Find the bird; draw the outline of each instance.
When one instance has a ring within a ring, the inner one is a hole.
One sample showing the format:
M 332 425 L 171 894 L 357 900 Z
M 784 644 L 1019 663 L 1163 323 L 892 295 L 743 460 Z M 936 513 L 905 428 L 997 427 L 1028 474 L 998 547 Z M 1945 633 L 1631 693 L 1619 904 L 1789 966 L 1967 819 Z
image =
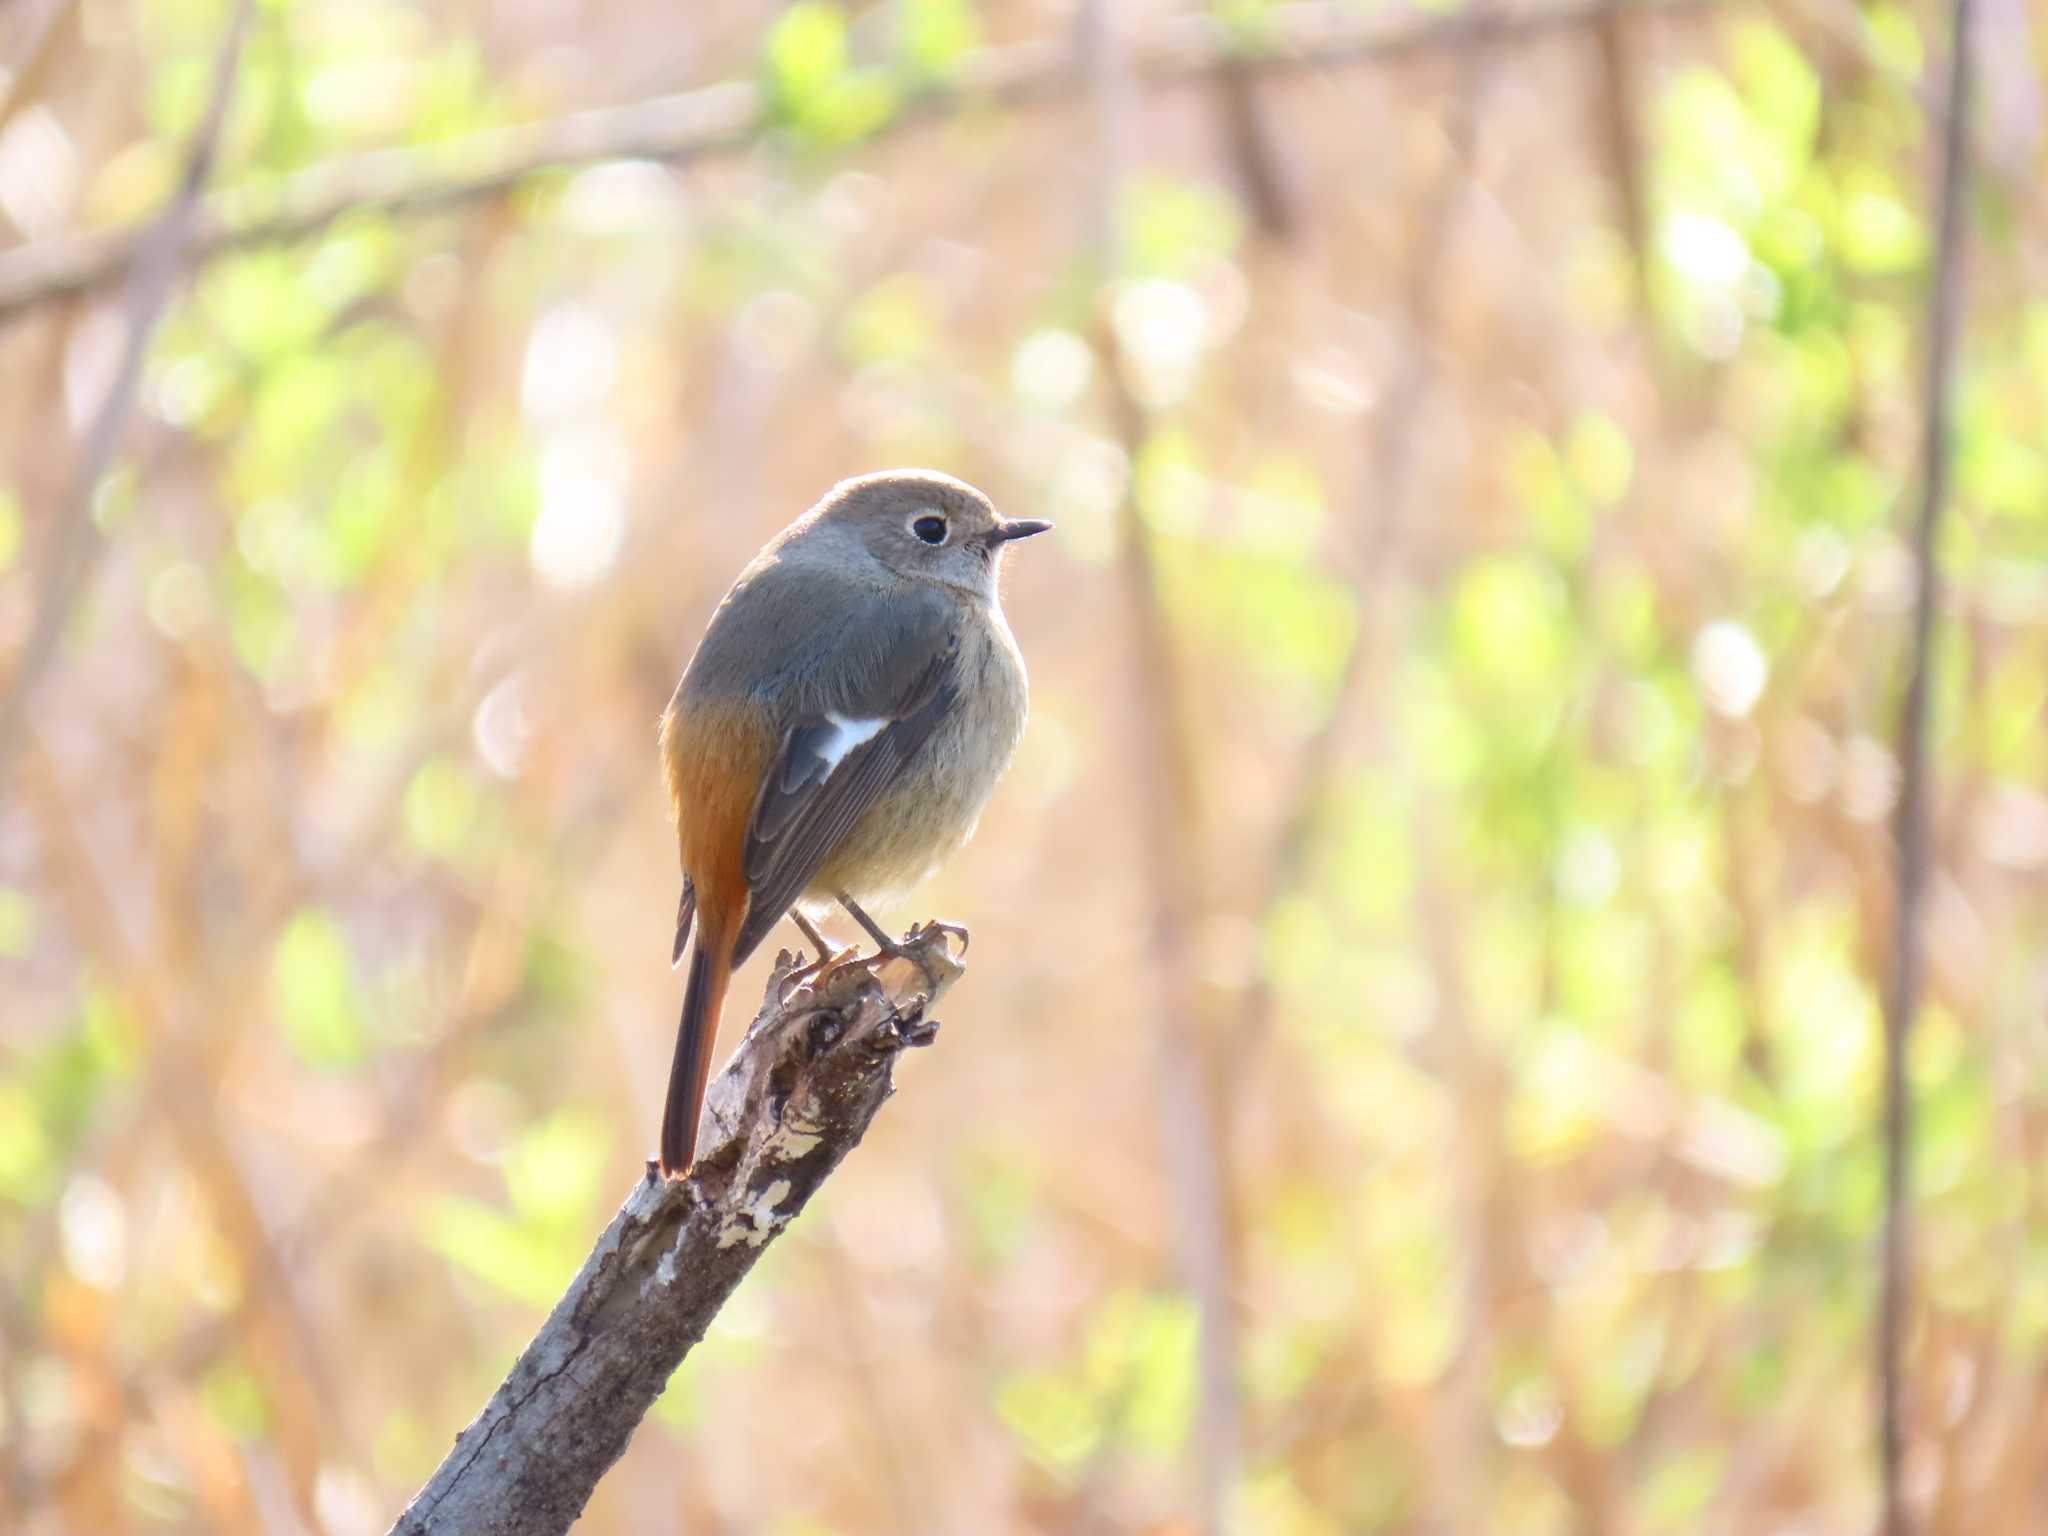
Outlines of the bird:
M 714 1042 L 730 977 L 787 913 L 824 957 L 826 942 L 806 916 L 840 904 L 885 953 L 901 952 L 861 904 L 902 896 L 970 837 L 1022 734 L 1028 707 L 1026 666 L 999 604 L 999 578 L 1009 544 L 1049 530 L 1049 521 L 1006 517 L 973 485 L 937 471 L 901 468 L 844 480 L 762 547 L 717 607 L 661 718 L 658 743 L 673 812 L 683 879 L 671 962 L 679 965 L 694 932 L 661 1132 L 659 1167 L 679 1179 L 692 1169 Z

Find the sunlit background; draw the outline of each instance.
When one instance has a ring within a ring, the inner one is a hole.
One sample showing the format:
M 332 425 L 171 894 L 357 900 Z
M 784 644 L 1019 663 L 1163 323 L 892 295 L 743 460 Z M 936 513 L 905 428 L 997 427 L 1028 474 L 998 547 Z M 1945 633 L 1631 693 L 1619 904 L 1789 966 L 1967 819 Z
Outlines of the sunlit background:
M 714 602 L 755 547 L 843 475 L 905 463 L 946 468 L 1059 531 L 1014 551 L 1006 603 L 1033 675 L 1032 726 L 972 845 L 891 921 L 943 914 L 973 927 L 971 968 L 871 1134 L 727 1308 L 589 1507 L 587 1533 L 1829 1536 L 1874 1528 L 1880 1032 L 1927 281 L 1948 13 L 1926 0 L 1465 0 L 1463 7 L 1069 0 L 262 2 L 247 17 L 202 201 L 160 221 L 206 131 L 234 9 L 220 0 L 11 0 L 0 17 L 0 798 L 0 1529 L 28 1534 L 382 1532 L 498 1381 L 652 1151 L 681 985 L 667 963 L 678 880 L 653 727 Z M 1927 1533 L 2033 1533 L 2048 1512 L 2048 263 L 2041 7 L 1984 0 L 1954 505 L 1941 545 L 1928 991 L 1909 1062 L 1921 1109 L 1904 1487 Z M 737 982 L 727 1038 L 759 992 L 765 957 Z M 121 362 L 154 320 L 130 402 Z

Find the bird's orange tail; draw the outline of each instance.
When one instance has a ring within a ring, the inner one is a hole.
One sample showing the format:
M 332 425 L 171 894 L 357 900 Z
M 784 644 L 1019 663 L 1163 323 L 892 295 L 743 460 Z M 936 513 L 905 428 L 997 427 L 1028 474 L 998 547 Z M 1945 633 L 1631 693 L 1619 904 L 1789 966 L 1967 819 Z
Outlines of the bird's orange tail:
M 700 913 L 699 929 L 691 959 L 668 1089 L 661 1136 L 660 1162 L 663 1172 L 676 1177 L 687 1173 L 693 1162 L 713 1051 L 732 967 L 730 939 L 721 925 L 702 920 L 709 915 Z

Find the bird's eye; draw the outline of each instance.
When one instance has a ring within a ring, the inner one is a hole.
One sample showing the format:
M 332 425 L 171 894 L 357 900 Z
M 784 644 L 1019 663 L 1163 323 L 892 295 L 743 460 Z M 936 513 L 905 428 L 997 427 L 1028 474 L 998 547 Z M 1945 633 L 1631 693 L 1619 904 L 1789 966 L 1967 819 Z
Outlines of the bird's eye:
M 945 542 L 948 530 L 946 519 L 935 514 L 917 517 L 911 524 L 911 530 L 918 539 L 929 545 L 937 546 Z

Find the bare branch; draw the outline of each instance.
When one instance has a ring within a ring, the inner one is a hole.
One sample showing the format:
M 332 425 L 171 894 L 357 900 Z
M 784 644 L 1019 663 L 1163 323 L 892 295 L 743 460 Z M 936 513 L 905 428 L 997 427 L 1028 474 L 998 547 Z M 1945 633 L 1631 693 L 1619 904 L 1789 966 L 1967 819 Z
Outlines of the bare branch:
M 1963 203 L 1969 175 L 1968 123 L 1972 77 L 1969 28 L 1972 0 L 1954 0 L 1942 151 L 1935 194 L 1938 224 L 1927 323 L 1920 503 L 1912 535 L 1913 595 L 1907 678 L 1898 729 L 1901 788 L 1896 813 L 1897 886 L 1890 975 L 1885 1000 L 1884 1158 L 1886 1170 L 1878 1353 L 1884 1529 L 1887 1536 L 1908 1536 L 1912 1526 L 1903 1496 L 1903 1338 L 1910 1302 L 1912 1100 L 1907 1075 L 1907 1043 L 1919 1000 L 1924 959 L 1920 917 L 1929 871 L 1927 719 L 1930 663 L 1937 593 L 1936 537 L 1947 494 L 1951 463 L 1951 384 L 1963 309 Z
M 1201 1501 L 1198 1529 L 1211 1536 L 1227 1528 L 1227 1506 L 1241 1468 L 1242 1433 L 1224 1149 L 1208 1081 L 1209 1050 L 1195 978 L 1195 937 L 1198 921 L 1194 740 L 1187 727 L 1150 537 L 1137 506 L 1135 486 L 1127 486 L 1121 503 L 1119 568 L 1132 652 L 1132 706 L 1142 749 L 1132 759 L 1150 907 L 1152 962 L 1160 990 L 1154 1058 L 1161 1130 L 1183 1277 L 1200 1315 L 1196 1439 Z M 1145 414 L 1123 379 L 1124 364 L 1112 324 L 1103 322 L 1099 347 L 1116 396 L 1120 440 L 1134 463 L 1150 430 Z
M 1229 1503 L 1242 1468 L 1242 1432 L 1225 1169 L 1208 1082 L 1208 1050 L 1195 981 L 1200 819 L 1196 808 L 1194 739 L 1187 727 L 1149 536 L 1138 508 L 1135 483 L 1127 483 L 1121 500 L 1119 572 L 1124 591 L 1133 669 L 1133 715 L 1142 749 L 1130 758 L 1151 913 L 1151 956 L 1160 991 L 1154 1054 L 1161 1140 L 1183 1280 L 1197 1308 L 1199 1323 L 1194 1450 L 1197 1470 L 1195 1528 L 1210 1536 L 1227 1529 Z M 1113 0 L 1088 0 L 1077 13 L 1074 40 L 1076 73 L 1088 82 L 1096 151 L 1090 186 L 1095 254 L 1105 274 L 1122 271 L 1115 212 L 1141 150 L 1135 58 L 1117 23 Z M 1107 294 L 1098 299 L 1098 349 L 1111 390 L 1115 430 L 1129 464 L 1136 465 L 1153 426 L 1147 408 L 1133 392 Z
M 651 1172 L 632 1191 L 556 1307 L 492 1398 L 393 1528 L 393 1536 L 558 1536 L 576 1521 L 599 1479 L 622 1456 L 636 1426 L 764 1249 L 794 1218 L 863 1133 L 892 1090 L 893 1061 L 904 1047 L 928 1043 L 936 1026 L 926 1011 L 962 972 L 940 931 L 914 929 L 905 946 L 917 961 L 851 961 L 804 979 L 785 954 L 774 968 L 759 1015 L 708 1097 L 706 1149 L 689 1180 L 670 1182 Z
M 76 34 L 76 19 L 82 0 L 53 0 L 35 21 L 20 63 L 12 68 L 11 77 L 0 90 L 0 129 L 4 129 L 19 111 L 36 98 L 63 52 L 63 44 Z
M 247 245 L 304 237 L 355 210 L 410 216 L 493 196 L 541 171 L 620 159 L 690 160 L 742 152 L 776 127 L 770 104 L 752 82 L 727 83 L 480 133 L 445 144 L 356 155 L 317 165 L 268 186 L 237 188 L 210 201 L 196 222 L 192 251 L 201 260 Z M 1249 42 L 1206 17 L 1183 17 L 1161 26 L 1132 49 L 1131 68 L 1139 83 L 1163 87 L 1200 80 L 1227 68 L 1250 74 L 1270 74 L 1461 48 L 1481 40 L 1538 40 L 1557 31 L 1580 28 L 1614 11 L 1673 13 L 1709 6 L 1714 0 L 1567 0 L 1507 13 L 1370 12 L 1339 4 L 1303 3 L 1280 8 Z M 1014 108 L 1081 94 L 1069 50 L 1047 40 L 983 49 L 964 57 L 950 82 L 922 88 L 876 136 L 927 126 L 969 108 Z M 52 238 L 0 254 L 0 323 L 38 303 L 116 283 L 137 257 L 145 232 L 123 227 Z
M 1217 106 L 1228 155 L 1241 194 L 1251 214 L 1253 227 L 1269 239 L 1283 245 L 1297 234 L 1301 220 L 1298 193 L 1291 180 L 1268 113 L 1251 72 L 1242 56 L 1227 59 L 1214 77 Z

